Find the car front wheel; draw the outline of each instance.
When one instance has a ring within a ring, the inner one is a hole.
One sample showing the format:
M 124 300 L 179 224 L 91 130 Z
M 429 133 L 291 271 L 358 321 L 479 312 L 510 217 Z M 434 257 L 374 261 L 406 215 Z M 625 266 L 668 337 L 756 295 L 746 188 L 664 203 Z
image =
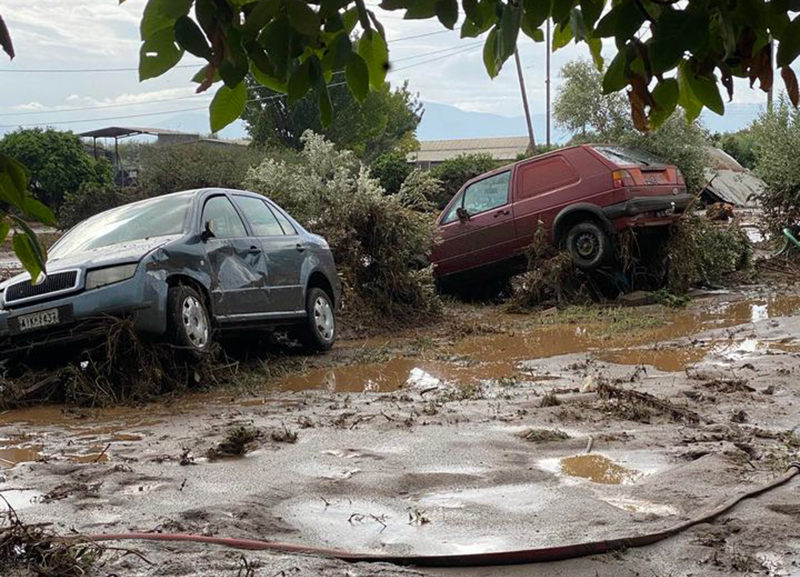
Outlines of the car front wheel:
M 173 343 L 177 346 L 185 349 L 197 356 L 201 356 L 210 350 L 212 335 L 212 330 L 209 312 L 202 296 L 193 288 L 181 285 L 169 289 L 168 298 L 168 310 L 170 331 Z
M 337 334 L 336 320 L 334 307 L 331 299 L 325 291 L 319 288 L 312 288 L 307 291 L 306 306 L 307 316 L 305 325 L 300 332 L 300 339 L 302 344 L 311 351 L 322 352 L 330 350 L 335 342 Z
M 597 223 L 589 221 L 585 221 L 577 224 L 570 229 L 567 236 L 567 248 L 575 265 L 584 270 L 596 269 L 610 259 L 612 251 L 612 245 L 609 237 Z

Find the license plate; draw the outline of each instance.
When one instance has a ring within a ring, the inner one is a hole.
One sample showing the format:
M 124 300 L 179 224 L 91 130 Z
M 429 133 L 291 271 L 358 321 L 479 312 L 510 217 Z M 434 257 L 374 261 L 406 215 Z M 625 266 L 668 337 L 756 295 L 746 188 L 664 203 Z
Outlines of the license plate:
M 30 331 L 50 326 L 59 324 L 60 320 L 59 310 L 57 308 L 42 311 L 17 317 L 17 323 L 20 332 Z

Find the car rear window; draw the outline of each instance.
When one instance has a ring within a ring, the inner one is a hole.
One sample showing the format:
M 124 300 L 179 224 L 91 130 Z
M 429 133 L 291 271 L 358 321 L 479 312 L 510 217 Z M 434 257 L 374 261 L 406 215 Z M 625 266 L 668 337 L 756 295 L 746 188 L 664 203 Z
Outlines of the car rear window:
M 116 244 L 136 241 L 155 237 L 179 234 L 184 231 L 186 215 L 194 193 L 183 193 L 169 195 L 121 206 L 96 215 L 80 223 L 71 229 L 50 251 L 50 258 L 61 258 L 86 251 Z
M 592 148 L 613 163 L 621 165 L 629 165 L 648 166 L 654 164 L 662 164 L 663 160 L 641 149 L 613 146 L 594 146 Z

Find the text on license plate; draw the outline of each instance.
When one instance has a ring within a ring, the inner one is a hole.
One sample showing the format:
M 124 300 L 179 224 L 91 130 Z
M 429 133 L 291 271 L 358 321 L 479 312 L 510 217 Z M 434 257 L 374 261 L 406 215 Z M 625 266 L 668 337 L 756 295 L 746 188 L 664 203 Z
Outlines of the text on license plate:
M 58 324 L 59 322 L 59 313 L 58 309 L 51 309 L 21 316 L 17 319 L 20 331 L 27 331 L 45 327 Z

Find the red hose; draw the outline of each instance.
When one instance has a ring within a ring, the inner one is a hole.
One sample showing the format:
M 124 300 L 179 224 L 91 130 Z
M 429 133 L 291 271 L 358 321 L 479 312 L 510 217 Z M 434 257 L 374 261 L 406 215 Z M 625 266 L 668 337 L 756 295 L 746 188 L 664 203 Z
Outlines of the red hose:
M 255 550 L 266 550 L 278 552 L 306 554 L 338 559 L 349 562 L 383 562 L 401 565 L 411 565 L 423 567 L 453 567 L 521 564 L 565 560 L 627 548 L 646 546 L 670 537 L 697 524 L 709 521 L 724 513 L 745 499 L 754 497 L 786 483 L 800 472 L 800 461 L 790 465 L 786 473 L 772 482 L 733 498 L 708 512 L 661 531 L 641 535 L 560 546 L 511 551 L 465 554 L 407 556 L 349 552 L 340 550 L 247 539 L 227 538 L 185 534 L 142 533 L 103 534 L 90 536 L 87 538 L 94 541 L 129 540 L 176 541 L 214 544 L 238 549 Z

